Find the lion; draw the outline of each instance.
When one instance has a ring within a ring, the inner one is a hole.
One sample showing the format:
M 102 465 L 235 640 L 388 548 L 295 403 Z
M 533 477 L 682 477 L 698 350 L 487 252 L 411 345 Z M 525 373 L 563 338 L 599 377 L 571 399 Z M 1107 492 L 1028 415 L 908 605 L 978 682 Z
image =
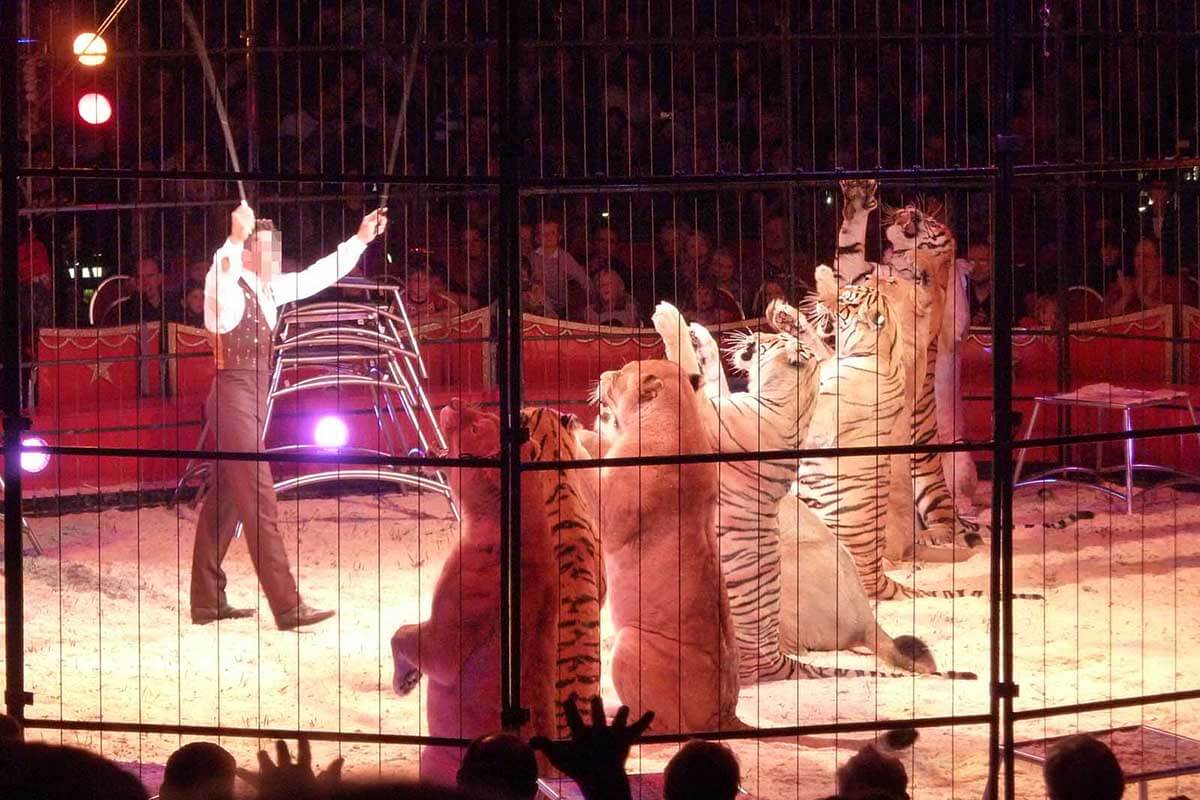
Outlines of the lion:
M 718 558 L 716 527 L 718 475 L 714 462 L 647 466 L 606 466 L 600 471 L 600 536 L 608 575 L 609 603 L 616 632 L 611 675 L 620 700 L 638 715 L 647 710 L 656 711 L 654 729 L 660 732 L 691 732 L 745 727 L 735 716 L 738 696 L 738 655 L 727 594 Z M 700 416 L 697 382 L 668 361 L 646 359 L 602 374 L 595 397 L 610 416 L 598 422 L 612 439 L 604 451 L 605 458 L 707 454 L 712 452 Z

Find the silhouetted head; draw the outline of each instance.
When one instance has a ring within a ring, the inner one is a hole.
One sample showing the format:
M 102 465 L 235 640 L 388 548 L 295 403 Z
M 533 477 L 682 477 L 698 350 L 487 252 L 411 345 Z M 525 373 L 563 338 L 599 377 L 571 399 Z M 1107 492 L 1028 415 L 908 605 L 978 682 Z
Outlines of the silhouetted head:
M 160 791 L 161 800 L 230 800 L 234 795 L 236 761 L 228 751 L 216 744 L 207 742 L 194 742 L 183 746 L 171 755 L 166 764 L 163 784 Z
M 721 744 L 699 740 L 694 740 L 686 743 L 668 763 L 664 772 L 664 800 L 732 800 L 736 797 L 740 780 L 740 767 L 732 751 Z
M 866 745 L 837 771 L 838 793 L 848 797 L 866 796 L 869 791 L 883 792 L 885 796 L 893 796 L 899 800 L 908 800 L 907 789 L 907 773 L 903 764 L 898 758 L 882 753 L 873 745 Z
M 467 748 L 457 775 L 458 788 L 475 796 L 500 800 L 532 800 L 537 794 L 538 768 L 534 752 L 528 744 L 515 736 L 503 733 L 478 737 Z
M 1086 735 L 1076 735 L 1064 739 L 1052 748 L 1043 769 L 1047 793 L 1051 800 L 1119 800 L 1124 793 L 1125 781 L 1120 765 L 1109 747 L 1096 738 Z

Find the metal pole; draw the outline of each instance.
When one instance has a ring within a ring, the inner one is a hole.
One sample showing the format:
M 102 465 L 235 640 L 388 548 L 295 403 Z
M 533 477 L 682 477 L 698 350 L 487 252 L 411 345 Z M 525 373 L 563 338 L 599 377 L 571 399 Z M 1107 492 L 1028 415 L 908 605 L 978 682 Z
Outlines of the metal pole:
M 994 7 L 992 52 L 993 157 L 997 172 L 993 191 L 992 228 L 994 263 L 993 300 L 993 402 L 992 561 L 990 584 L 992 599 L 991 690 L 990 709 L 994 721 L 990 733 L 989 770 L 990 797 L 997 798 L 995 788 L 1003 755 L 1004 800 L 1014 800 L 1014 772 L 1012 701 L 1017 689 L 1013 679 L 1012 640 L 1012 502 L 1013 498 L 1012 399 L 1012 336 L 1014 284 L 1012 242 L 1012 205 L 1013 164 L 1021 143 L 1009 133 L 1014 101 L 1010 46 L 1015 14 L 1015 0 L 1001 0 Z
M 506 729 L 516 730 L 529 719 L 528 710 L 522 707 L 520 674 L 521 588 L 520 556 L 521 500 L 520 450 L 524 432 L 520 420 L 521 382 L 521 320 L 519 262 L 519 202 L 521 141 L 519 121 L 517 73 L 519 31 L 518 2 L 508 0 L 499 4 L 500 22 L 499 61 L 502 127 L 500 132 L 501 176 L 499 199 L 499 233 L 501 252 L 500 296 L 497 305 L 498 352 L 497 371 L 500 393 L 501 427 L 501 585 L 502 599 L 500 611 L 501 655 L 502 724 Z
M 245 48 L 246 98 L 246 118 L 245 122 L 247 153 L 247 169 L 252 172 L 257 171 L 259 164 L 257 142 L 257 97 L 256 84 L 257 78 L 254 47 L 257 25 L 255 0 L 246 0 L 245 15 L 245 29 L 240 34 Z
M 6 668 L 5 702 L 7 713 L 20 721 L 24 719 L 24 708 L 31 700 L 24 687 L 22 520 L 20 457 L 20 438 L 26 422 L 21 417 L 21 386 L 17 248 L 20 195 L 17 160 L 19 155 L 17 115 L 20 107 L 20 67 L 18 61 L 21 3 L 15 0 L 0 3 L 0 364 L 0 405 L 3 411 L 4 485 L 5 648 Z

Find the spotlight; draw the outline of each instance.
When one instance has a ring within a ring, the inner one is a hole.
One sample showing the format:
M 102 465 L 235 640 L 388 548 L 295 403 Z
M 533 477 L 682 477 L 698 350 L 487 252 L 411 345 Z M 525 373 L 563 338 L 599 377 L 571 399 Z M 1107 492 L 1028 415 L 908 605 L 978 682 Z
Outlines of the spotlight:
M 314 440 L 317 445 L 323 448 L 335 449 L 344 446 L 348 440 L 348 430 L 346 424 L 338 417 L 330 415 L 322 417 L 317 423 L 314 429 Z
M 30 452 L 22 451 L 20 457 L 20 465 L 23 471 L 36 474 L 41 472 L 48 466 L 50 459 L 50 454 L 46 452 Z M 47 442 L 39 437 L 30 437 L 22 440 L 22 445 L 30 447 L 47 447 Z
M 78 105 L 78 111 L 82 120 L 88 124 L 96 126 L 106 123 L 112 117 L 112 107 L 110 101 L 101 93 L 89 93 L 80 98 Z
M 102 64 L 106 59 L 107 45 L 104 39 L 92 32 L 86 32 L 78 35 L 73 42 L 73 51 L 82 65 L 90 67 Z

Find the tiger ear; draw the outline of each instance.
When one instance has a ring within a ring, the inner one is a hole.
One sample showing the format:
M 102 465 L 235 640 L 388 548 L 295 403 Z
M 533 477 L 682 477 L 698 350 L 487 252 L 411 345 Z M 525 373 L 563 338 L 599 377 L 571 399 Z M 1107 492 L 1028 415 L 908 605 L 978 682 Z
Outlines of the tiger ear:
M 577 415 L 570 413 L 562 413 L 560 417 L 560 425 L 566 430 L 573 431 L 582 427 L 582 425 Z
M 639 402 L 645 403 L 654 400 L 660 392 L 663 386 L 661 379 L 653 375 L 646 375 L 642 380 L 639 395 Z

